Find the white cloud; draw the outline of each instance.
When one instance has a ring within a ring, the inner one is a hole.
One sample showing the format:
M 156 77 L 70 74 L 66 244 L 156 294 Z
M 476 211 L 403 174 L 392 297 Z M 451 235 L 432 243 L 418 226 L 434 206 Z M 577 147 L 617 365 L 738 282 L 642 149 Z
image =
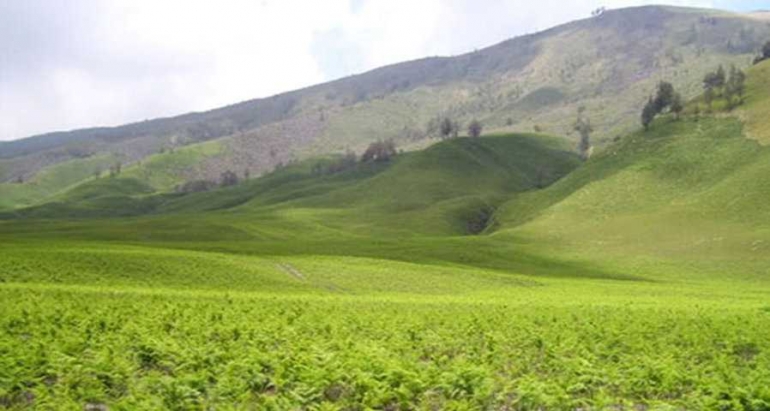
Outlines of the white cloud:
M 131 121 L 203 110 L 252 98 L 267 96 L 404 60 L 433 55 L 457 54 L 587 15 L 593 9 L 602 5 L 613 8 L 654 3 L 650 1 L 586 0 L 565 2 L 561 0 L 328 0 L 163 0 L 74 0 L 64 3 L 41 0 L 8 0 L 0 3 L 0 49 L 8 51 L 0 55 L 0 141 L 50 131 L 100 125 L 115 125 Z M 711 0 L 674 0 L 666 3 L 710 7 Z

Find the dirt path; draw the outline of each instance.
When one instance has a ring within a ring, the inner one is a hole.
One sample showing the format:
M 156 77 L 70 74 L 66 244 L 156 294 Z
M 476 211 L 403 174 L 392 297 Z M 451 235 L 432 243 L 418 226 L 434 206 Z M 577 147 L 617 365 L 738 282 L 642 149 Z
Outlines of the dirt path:
M 306 279 L 302 272 L 292 265 L 287 263 L 279 263 L 275 265 L 280 269 L 289 275 L 301 281 L 305 281 Z
M 308 281 L 307 277 L 298 269 L 291 264 L 287 263 L 276 263 L 276 267 L 290 276 L 300 281 Z M 336 293 L 348 293 L 348 291 L 340 287 L 335 284 L 330 282 L 326 282 L 310 281 L 310 283 L 318 287 L 321 287 L 331 292 Z

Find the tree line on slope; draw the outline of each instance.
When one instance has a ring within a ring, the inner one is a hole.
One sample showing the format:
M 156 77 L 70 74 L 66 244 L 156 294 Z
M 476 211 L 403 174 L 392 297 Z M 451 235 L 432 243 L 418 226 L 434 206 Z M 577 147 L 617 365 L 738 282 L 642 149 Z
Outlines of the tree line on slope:
M 707 73 L 703 80 L 703 99 L 710 111 L 715 100 L 720 98 L 725 100 L 727 108 L 731 109 L 743 103 L 746 76 L 743 71 L 732 66 L 728 74 L 721 64 L 714 72 Z M 646 131 L 655 119 L 659 114 L 670 113 L 678 120 L 684 111 L 685 105 L 681 94 L 676 91 L 671 83 L 663 81 L 658 84 L 655 96 L 650 96 L 641 113 L 641 122 Z M 395 141 L 389 139 L 372 142 L 361 155 L 360 163 L 388 162 L 398 154 Z M 227 187 L 237 185 L 241 180 L 235 172 L 227 169 L 220 177 L 219 183 L 206 180 L 193 180 L 176 187 L 178 192 L 191 192 L 208 191 L 218 187 Z M 590 120 L 584 113 L 582 106 L 578 111 L 578 115 L 572 129 L 579 134 L 577 152 L 585 162 L 589 159 L 593 148 L 590 141 L 590 135 L 594 130 Z M 455 138 L 459 137 L 461 126 L 459 122 L 448 117 L 438 118 L 429 120 L 426 132 L 428 136 L 437 134 L 442 139 Z M 312 174 L 334 174 L 354 168 L 359 161 L 355 153 L 349 150 L 341 158 L 325 164 L 319 163 L 313 166 Z M 468 124 L 467 135 L 473 138 L 479 138 L 483 130 L 483 124 L 475 118 Z M 755 64 L 770 59 L 770 40 L 763 47 L 759 56 L 754 60 Z M 110 176 L 118 175 L 120 171 L 119 164 L 116 172 L 111 169 Z M 698 104 L 694 108 L 695 114 L 699 114 L 700 108 Z M 244 181 L 249 179 L 248 169 L 244 174 Z
M 732 65 L 729 75 L 721 64 L 716 70 L 705 75 L 703 81 L 703 99 L 709 112 L 713 109 L 714 102 L 718 99 L 723 99 L 726 109 L 731 110 L 744 102 L 746 74 L 741 70 Z M 656 116 L 667 112 L 673 114 L 677 121 L 686 108 L 680 93 L 676 92 L 671 82 L 661 81 L 658 86 L 655 96 L 650 96 L 641 113 L 641 122 L 645 130 L 649 128 Z M 700 111 L 700 103 L 693 105 L 693 113 L 697 115 Z
M 339 158 L 329 161 L 320 161 L 314 164 L 311 170 L 313 175 L 324 175 L 335 174 L 355 168 L 360 163 L 375 163 L 388 162 L 399 154 L 396 143 L 393 139 L 375 141 L 369 144 L 359 158 L 354 151 L 349 150 Z M 246 169 L 242 180 L 234 171 L 228 169 L 221 174 L 219 182 L 208 180 L 193 180 L 177 186 L 175 191 L 182 193 L 188 193 L 209 191 L 221 187 L 228 187 L 236 185 L 250 177 Z M 442 139 L 459 137 L 459 123 L 447 117 L 440 122 L 440 134 Z M 468 126 L 467 133 L 469 137 L 476 138 L 481 136 L 483 129 L 482 122 L 473 119 Z

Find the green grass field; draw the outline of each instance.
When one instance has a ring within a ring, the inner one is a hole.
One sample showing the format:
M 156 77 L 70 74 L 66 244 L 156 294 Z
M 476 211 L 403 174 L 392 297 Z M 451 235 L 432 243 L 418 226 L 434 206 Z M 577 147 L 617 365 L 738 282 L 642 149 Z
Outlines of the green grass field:
M 748 100 L 735 116 L 659 118 L 648 131 L 625 136 L 584 164 L 563 139 L 539 135 L 502 135 L 446 141 L 419 152 L 402 154 L 389 163 L 363 164 L 336 174 L 314 174 L 314 159 L 230 188 L 195 194 L 160 194 L 132 174 L 83 184 L 57 196 L 56 202 L 3 214 L 0 227 L 0 407 L 10 409 L 85 409 L 106 405 L 111 409 L 440 410 L 647 409 L 770 410 L 770 153 L 770 148 L 746 137 L 745 124 L 761 124 L 767 63 L 751 69 Z

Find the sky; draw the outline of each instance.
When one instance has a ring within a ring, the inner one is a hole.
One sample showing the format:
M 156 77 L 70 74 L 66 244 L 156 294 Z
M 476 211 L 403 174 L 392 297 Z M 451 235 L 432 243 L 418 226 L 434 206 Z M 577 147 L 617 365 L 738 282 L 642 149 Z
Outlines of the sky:
M 681 0 L 659 1 L 633 0 L 206 0 L 0 0 L 0 141 L 16 139 L 41 133 L 95 126 L 109 126 L 208 109 L 300 88 L 402 61 L 437 55 L 456 55 L 586 16 L 597 7 L 617 8 L 656 3 L 737 10 L 770 9 L 770 0 Z

